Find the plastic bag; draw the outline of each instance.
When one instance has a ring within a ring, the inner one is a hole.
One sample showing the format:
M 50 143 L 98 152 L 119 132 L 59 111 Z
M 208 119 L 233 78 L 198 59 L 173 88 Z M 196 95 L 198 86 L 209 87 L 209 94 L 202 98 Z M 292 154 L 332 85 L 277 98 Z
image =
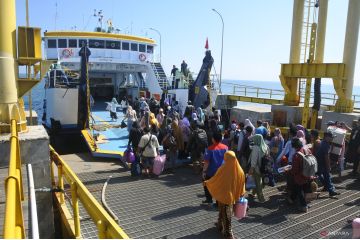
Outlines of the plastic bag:
M 246 183 L 246 190 L 250 190 L 256 188 L 256 185 L 254 177 L 252 175 L 248 175 L 250 176 L 247 176 Z
M 127 127 L 127 125 L 124 120 L 121 122 L 121 123 L 120 127 L 123 128 Z
M 135 155 L 131 147 L 129 147 L 124 153 L 124 159 L 127 161 L 125 162 L 132 163 L 135 161 Z

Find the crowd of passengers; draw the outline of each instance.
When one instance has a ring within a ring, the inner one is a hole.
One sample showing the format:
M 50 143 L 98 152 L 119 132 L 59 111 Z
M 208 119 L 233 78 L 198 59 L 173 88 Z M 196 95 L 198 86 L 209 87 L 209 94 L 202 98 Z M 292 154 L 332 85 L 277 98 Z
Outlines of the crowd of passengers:
M 282 175 L 286 181 L 286 188 L 280 190 L 285 191 L 289 204 L 295 204 L 299 211 L 308 212 L 308 200 L 305 193 L 318 192 L 317 185 L 312 183 L 318 182 L 324 187 L 318 191 L 327 191 L 330 198 L 340 194 L 336 191 L 332 181 L 332 173 L 338 175 L 337 180 L 341 181 L 345 163 L 353 163 L 352 174 L 355 178 L 359 176 L 360 142 L 360 119 L 354 123 L 352 128 L 343 123 L 330 121 L 327 124 L 333 131 L 326 131 L 321 139 L 317 130 L 310 131 L 303 126 L 291 124 L 285 137 L 278 127 L 272 132 L 268 123 L 258 120 L 255 126 L 249 118 L 242 122 L 232 121 L 228 129 L 224 129 L 219 110 L 213 109 L 195 108 L 190 101 L 183 113 L 177 101 L 169 101 L 162 99 L 160 103 L 153 99 L 140 98 L 129 104 L 124 111 L 129 133 L 129 144 L 139 156 L 143 169 L 143 175 L 153 177 L 152 168 L 155 157 L 159 155 L 159 146 L 162 145 L 169 163 L 168 173 L 174 173 L 176 165 L 176 160 L 191 158 L 195 174 L 201 174 L 204 185 L 205 199 L 202 203 L 209 206 L 216 205 L 219 211 L 219 218 L 216 226 L 226 238 L 234 238 L 231 228 L 231 220 L 233 205 L 240 197 L 245 195 L 246 180 L 250 175 L 256 184 L 248 196 L 262 203 L 266 201 L 262 189 L 267 185 L 274 186 L 276 177 L 279 168 L 284 169 Z M 304 176 L 302 169 L 303 159 L 302 154 L 315 156 L 317 161 L 317 172 L 312 177 Z M 349 141 L 346 145 L 345 140 L 335 146 L 342 150 L 334 154 L 332 141 L 336 135 L 333 130 L 337 128 L 351 133 Z M 262 163 L 264 158 L 268 159 L 270 169 L 264 174 Z

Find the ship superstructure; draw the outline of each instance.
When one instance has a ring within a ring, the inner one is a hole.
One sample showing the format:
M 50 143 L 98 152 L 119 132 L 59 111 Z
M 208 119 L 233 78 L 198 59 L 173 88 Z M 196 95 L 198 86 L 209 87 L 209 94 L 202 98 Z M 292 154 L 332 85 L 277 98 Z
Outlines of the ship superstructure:
M 149 38 L 119 34 L 99 32 L 91 32 L 64 31 L 60 32 L 44 32 L 44 42 L 45 58 L 58 63 L 48 71 L 46 86 L 46 115 L 44 119 L 46 126 L 51 128 L 51 121 L 59 121 L 62 127 L 69 128 L 74 127 L 77 123 L 77 115 L 78 79 L 80 68 L 80 59 L 79 52 L 82 46 L 88 46 L 91 52 L 89 59 L 88 66 L 90 93 L 94 99 L 110 99 L 114 97 L 119 100 L 130 97 L 133 99 L 139 96 L 153 97 L 159 101 L 162 91 L 162 87 L 167 86 L 167 80 L 160 63 L 154 62 L 154 49 L 156 45 L 155 41 Z

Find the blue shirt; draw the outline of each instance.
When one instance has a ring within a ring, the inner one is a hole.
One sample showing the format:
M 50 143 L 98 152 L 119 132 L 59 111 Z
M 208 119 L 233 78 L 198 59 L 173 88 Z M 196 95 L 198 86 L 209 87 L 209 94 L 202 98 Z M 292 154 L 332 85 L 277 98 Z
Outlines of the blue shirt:
M 261 126 L 255 129 L 255 134 L 259 134 L 263 136 L 264 137 L 266 137 L 268 133 L 268 130 L 263 126 Z
M 207 163 L 209 163 L 206 173 L 207 176 L 210 177 L 214 176 L 217 170 L 222 164 L 224 159 L 224 155 L 227 150 L 228 152 L 228 147 L 225 145 L 221 143 L 217 143 L 212 145 L 206 149 L 204 157 L 204 160 L 209 162 Z

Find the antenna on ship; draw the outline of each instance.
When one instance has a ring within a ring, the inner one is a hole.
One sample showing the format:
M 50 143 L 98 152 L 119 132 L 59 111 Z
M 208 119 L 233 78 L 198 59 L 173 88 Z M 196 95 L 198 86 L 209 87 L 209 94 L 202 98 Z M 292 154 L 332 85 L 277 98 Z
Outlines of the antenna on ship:
M 58 11 L 58 5 L 56 0 L 55 5 L 55 10 L 56 8 L 55 13 L 55 31 L 57 29 L 57 25 Z
M 103 21 L 103 16 L 104 18 L 102 10 L 96 11 L 98 10 L 94 9 L 94 15 L 92 16 L 97 17 L 98 17 L 98 22 L 100 26 L 96 28 L 96 31 L 99 32 L 103 32 L 103 27 L 102 29 Z

